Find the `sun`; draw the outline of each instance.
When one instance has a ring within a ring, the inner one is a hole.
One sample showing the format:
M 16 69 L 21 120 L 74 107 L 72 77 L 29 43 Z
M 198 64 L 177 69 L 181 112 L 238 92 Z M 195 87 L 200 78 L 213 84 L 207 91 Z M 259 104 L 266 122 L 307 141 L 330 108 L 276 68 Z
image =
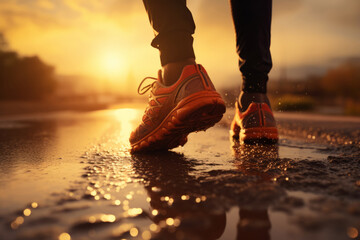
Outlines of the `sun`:
M 106 76 L 109 77 L 115 77 L 120 75 L 124 72 L 125 64 L 126 63 L 123 57 L 120 53 L 114 52 L 104 52 L 100 58 L 100 72 Z

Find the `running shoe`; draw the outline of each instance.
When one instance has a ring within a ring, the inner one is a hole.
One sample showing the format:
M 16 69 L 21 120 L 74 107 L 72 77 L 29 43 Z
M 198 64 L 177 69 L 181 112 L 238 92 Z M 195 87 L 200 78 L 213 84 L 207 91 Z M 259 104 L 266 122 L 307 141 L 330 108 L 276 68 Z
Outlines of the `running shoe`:
M 241 112 L 240 107 L 238 101 L 236 101 L 235 106 L 235 115 L 231 125 L 230 134 L 234 141 L 238 141 L 241 143 L 255 143 L 259 142 L 272 143 L 276 143 L 278 140 L 278 131 L 276 126 L 276 122 L 271 109 L 268 104 L 263 102 L 259 103 L 253 101 L 244 112 Z
M 180 77 L 176 83 L 170 86 L 165 86 L 162 79 L 161 70 L 159 70 L 158 78 L 146 78 L 139 84 L 138 92 L 141 96 L 150 90 L 149 101 L 148 105 L 144 113 L 141 124 L 132 132 L 129 140 L 131 145 L 131 152 L 162 150 L 171 149 L 181 145 L 182 147 L 187 141 L 187 137 L 189 133 L 208 129 L 220 121 L 226 109 L 225 104 L 219 93 L 217 93 L 206 71 L 200 64 L 185 66 Z M 144 87 L 141 87 L 147 79 L 152 79 L 154 82 Z

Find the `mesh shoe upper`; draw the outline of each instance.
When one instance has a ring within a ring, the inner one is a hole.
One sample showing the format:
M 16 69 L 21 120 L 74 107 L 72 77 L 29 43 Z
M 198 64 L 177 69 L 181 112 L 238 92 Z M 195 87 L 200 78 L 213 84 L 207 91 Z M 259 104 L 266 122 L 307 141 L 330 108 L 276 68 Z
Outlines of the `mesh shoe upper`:
M 131 134 L 130 139 L 130 143 L 133 144 L 137 142 L 155 130 L 175 107 L 180 101 L 193 94 L 198 92 L 205 91 L 214 92 L 215 89 L 208 76 L 204 68 L 200 65 L 188 65 L 183 70 L 182 74 L 177 82 L 170 86 L 166 86 L 162 83 L 161 74 L 159 74 L 158 80 L 149 85 L 144 87 L 145 91 L 150 90 L 149 98 L 149 102 L 143 116 L 142 121 L 138 127 Z
M 241 112 L 238 102 L 236 102 L 236 106 L 235 115 L 232 123 L 230 132 L 231 136 L 235 139 L 246 140 L 254 140 L 264 138 L 272 139 L 277 140 L 278 136 L 276 122 L 271 109 L 266 103 L 260 103 L 252 102 L 249 106 L 245 112 Z

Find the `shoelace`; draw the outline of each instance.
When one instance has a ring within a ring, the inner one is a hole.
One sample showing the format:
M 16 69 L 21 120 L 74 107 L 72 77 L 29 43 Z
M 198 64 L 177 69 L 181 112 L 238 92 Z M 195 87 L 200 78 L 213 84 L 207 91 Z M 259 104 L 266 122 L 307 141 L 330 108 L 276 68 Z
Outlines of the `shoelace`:
M 148 91 L 151 89 L 158 79 L 153 77 L 145 77 L 140 83 L 138 87 L 137 91 L 139 95 L 143 95 Z M 148 112 L 149 109 L 153 108 L 152 106 L 148 106 L 145 110 L 144 112 L 144 116 L 146 116 L 150 121 L 154 121 L 151 119 L 153 118 Z M 142 86 L 147 79 L 153 80 L 153 82 L 143 87 Z M 152 94 L 150 92 L 149 99 L 153 98 L 152 97 Z M 143 124 L 143 123 L 144 122 L 140 123 Z
M 153 84 L 159 79 L 152 77 L 145 77 L 140 83 L 138 87 L 137 91 L 139 95 L 143 95 L 152 88 Z M 143 83 L 148 79 L 154 80 L 155 81 L 151 83 L 143 87 L 142 88 Z

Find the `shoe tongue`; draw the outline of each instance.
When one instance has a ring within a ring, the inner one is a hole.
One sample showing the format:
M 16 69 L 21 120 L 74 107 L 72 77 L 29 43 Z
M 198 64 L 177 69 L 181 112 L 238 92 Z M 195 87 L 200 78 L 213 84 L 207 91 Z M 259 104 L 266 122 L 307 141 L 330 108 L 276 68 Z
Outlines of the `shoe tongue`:
M 158 74 L 158 78 L 157 78 L 160 83 L 163 84 L 164 84 L 162 76 L 162 71 L 163 70 L 159 69 Z

